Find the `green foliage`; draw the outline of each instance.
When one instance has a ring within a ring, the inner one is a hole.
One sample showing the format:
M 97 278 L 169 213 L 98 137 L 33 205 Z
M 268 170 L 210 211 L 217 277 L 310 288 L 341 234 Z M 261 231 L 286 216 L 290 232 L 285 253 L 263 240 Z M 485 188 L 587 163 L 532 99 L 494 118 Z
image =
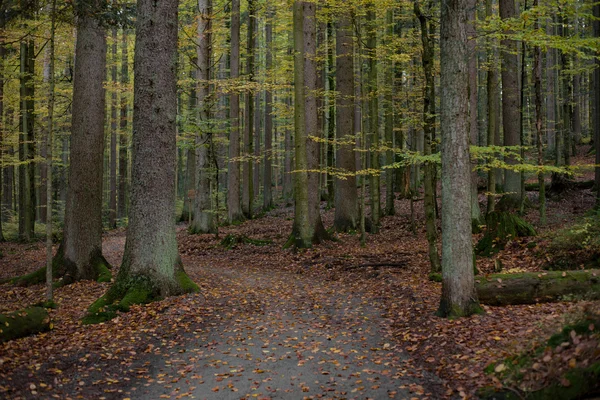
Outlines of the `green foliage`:
M 266 246 L 272 244 L 272 241 L 266 240 L 252 239 L 244 235 L 237 235 L 229 234 L 220 242 L 220 246 L 221 246 L 229 250 L 235 247 L 239 244 L 245 244 L 243 243 L 250 244 L 256 246 Z
M 597 267 L 600 261 L 600 212 L 594 212 L 571 226 L 558 231 L 548 246 L 547 253 L 550 259 L 546 267 L 547 269 L 556 270 L 565 270 L 579 268 L 582 264 L 591 267 Z

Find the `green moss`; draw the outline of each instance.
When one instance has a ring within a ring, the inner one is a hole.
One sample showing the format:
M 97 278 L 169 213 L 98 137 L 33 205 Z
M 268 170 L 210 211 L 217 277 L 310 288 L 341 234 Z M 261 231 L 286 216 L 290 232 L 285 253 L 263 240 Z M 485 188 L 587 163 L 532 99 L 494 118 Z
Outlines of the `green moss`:
M 238 235 L 228 234 L 220 243 L 221 246 L 229 250 L 236 247 L 239 244 L 250 244 L 256 246 L 266 246 L 272 244 L 272 241 L 268 240 L 264 240 L 252 239 L 244 235 Z
M 430 281 L 439 282 L 441 283 L 443 279 L 441 273 L 430 273 L 429 275 L 429 279 Z
M 50 321 L 47 310 L 41 307 L 32 307 L 7 314 L 0 314 L 0 342 L 3 342 L 27 336 L 41 332 L 46 331 L 50 329 Z
M 43 267 L 31 273 L 11 279 L 10 282 L 11 283 L 18 286 L 24 286 L 26 287 L 38 284 L 44 283 L 46 279 L 46 267 Z
M 101 283 L 106 282 L 110 282 L 112 278 L 112 274 L 109 269 L 105 263 L 100 263 L 96 266 L 98 273 L 98 277 L 97 282 Z
M 495 211 L 489 214 L 487 220 L 487 227 L 484 235 L 476 245 L 475 250 L 478 255 L 489 256 L 495 254 L 503 248 L 509 240 L 519 237 L 535 236 L 536 232 L 532 225 L 528 223 L 516 215 L 508 212 Z
M 185 272 L 186 271 L 180 271 L 176 273 L 176 279 L 178 283 L 184 292 L 187 293 L 197 292 L 200 290 L 197 284 L 193 281 L 191 279 Z
M 565 326 L 560 333 L 554 334 L 548 341 L 548 346 L 555 347 L 559 346 L 561 344 L 570 340 L 570 332 L 573 331 L 580 335 L 590 334 L 594 332 L 597 332 L 597 328 L 593 331 L 589 331 L 590 324 L 594 324 L 592 326 L 600 328 L 600 319 L 589 318 L 585 318 L 575 323 Z

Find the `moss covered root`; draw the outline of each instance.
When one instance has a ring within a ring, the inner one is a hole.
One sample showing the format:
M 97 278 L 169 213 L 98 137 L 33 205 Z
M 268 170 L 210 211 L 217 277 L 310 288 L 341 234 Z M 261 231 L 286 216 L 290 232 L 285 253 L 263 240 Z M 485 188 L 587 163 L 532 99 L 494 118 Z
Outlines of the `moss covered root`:
M 18 311 L 8 314 L 0 314 L 0 342 L 3 342 L 19 338 L 46 331 L 50 329 L 50 319 L 46 309 L 41 307 L 33 307 Z
M 516 215 L 508 212 L 494 211 L 488 215 L 486 229 L 484 235 L 475 247 L 476 254 L 486 256 L 490 256 L 503 249 L 508 241 L 518 237 L 536 236 L 536 232 L 532 225 L 528 223 Z
M 220 243 L 221 246 L 229 250 L 236 247 L 239 244 L 250 244 L 256 246 L 265 246 L 269 245 L 273 242 L 269 240 L 265 240 L 253 239 L 248 237 L 244 235 L 238 235 L 228 234 Z

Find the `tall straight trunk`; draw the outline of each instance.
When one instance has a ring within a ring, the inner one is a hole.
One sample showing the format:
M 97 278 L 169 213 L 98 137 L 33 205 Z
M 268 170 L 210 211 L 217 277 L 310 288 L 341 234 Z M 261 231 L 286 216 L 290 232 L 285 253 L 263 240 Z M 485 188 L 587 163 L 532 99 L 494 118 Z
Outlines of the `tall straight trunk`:
M 111 117 L 110 126 L 111 131 L 110 140 L 110 182 L 109 205 L 109 228 L 113 229 L 116 228 L 117 208 L 117 112 L 118 108 L 117 91 L 117 44 L 118 38 L 117 33 L 117 29 L 113 28 L 111 33 L 112 41 L 111 51 L 112 57 L 111 74 L 111 78 L 113 85 L 111 96 L 111 102 L 110 106 L 111 112 Z
M 246 73 L 248 81 L 251 86 L 255 79 L 254 74 L 254 44 L 256 32 L 256 7 L 255 0 L 248 0 L 248 19 L 247 34 Z M 254 193 L 253 180 L 253 167 L 254 163 L 251 159 L 243 162 L 242 187 L 243 187 L 242 198 L 242 212 L 246 218 L 252 218 Z M 255 106 L 253 89 L 246 91 L 245 116 L 245 126 L 243 144 L 244 142 L 244 154 L 247 159 L 253 156 L 254 118 L 254 110 Z
M 263 163 L 264 167 L 263 180 L 263 210 L 269 210 L 274 206 L 272 190 L 272 160 L 274 156 L 272 147 L 273 131 L 273 94 L 271 90 L 267 88 L 265 98 L 265 117 L 264 159 Z M 266 33 L 266 72 L 270 84 L 272 81 L 271 77 L 273 66 L 273 23 L 274 13 L 272 7 L 267 10 Z
M 56 262 L 62 264 L 57 266 L 64 269 L 66 281 L 97 279 L 101 269 L 106 267 L 107 263 L 102 254 L 102 200 L 105 106 L 105 92 L 104 85 L 106 66 L 106 32 L 103 23 L 95 18 L 88 8 L 89 4 L 76 3 L 78 13 L 77 20 L 76 58 L 74 76 L 70 164 L 62 246 L 55 258 Z M 98 0 L 91 5 L 97 12 L 103 6 L 102 1 Z
M 549 153 L 556 151 L 556 94 L 556 79 L 557 69 L 556 71 L 557 58 L 556 54 L 557 50 L 550 48 L 546 53 L 546 125 L 546 132 L 548 148 Z M 549 18 L 546 25 L 546 34 L 550 36 L 555 34 L 555 30 L 552 19 L 553 18 Z
M 4 72 L 5 59 L 6 55 L 5 43 L 5 39 L 3 31 L 5 27 L 5 9 L 0 5 L 0 190 L 2 190 L 2 195 L 0 205 L 0 241 L 4 241 L 5 239 L 3 234 L 2 223 L 5 218 L 6 212 L 6 206 L 7 204 L 5 194 L 6 189 L 4 159 L 5 124 L 4 113 L 4 85 L 5 81 Z
M 119 152 L 119 178 L 117 216 L 120 220 L 127 216 L 128 169 L 128 103 L 127 90 L 123 90 L 129 85 L 129 71 L 128 48 L 128 34 L 126 29 L 122 29 L 121 52 L 121 85 L 122 89 L 120 101 Z
M 19 169 L 19 240 L 30 241 L 34 239 L 35 210 L 36 206 L 35 185 L 35 166 L 34 162 L 35 150 L 34 146 L 35 140 L 34 130 L 35 106 L 34 98 L 35 94 L 34 78 L 35 74 L 35 47 L 33 39 L 26 38 L 20 43 L 20 90 L 19 157 L 20 164 Z
M 502 60 L 502 70 L 501 74 L 502 82 L 502 123 L 504 134 L 504 146 L 521 146 L 520 119 L 519 95 L 517 42 L 512 39 L 504 38 L 501 42 L 503 49 L 501 54 Z M 521 173 L 510 170 L 505 170 L 505 176 L 504 195 L 503 200 L 507 208 L 515 208 L 520 205 L 521 193 Z M 509 19 L 517 16 L 514 0 L 499 0 L 500 17 L 503 19 Z M 518 164 L 518 160 L 514 157 L 507 157 L 506 163 L 510 165 Z M 513 32 L 507 32 L 508 35 Z
M 294 191 L 295 206 L 294 211 L 294 223 L 291 240 L 296 247 L 303 248 L 308 248 L 312 246 L 312 231 L 310 225 L 307 150 L 306 121 L 305 117 L 306 111 L 306 93 L 304 71 L 304 33 L 303 28 L 304 22 L 303 13 L 304 9 L 302 1 L 293 1 L 293 27 L 294 49 L 294 124 L 295 128 L 294 141 L 295 152 Z
M 211 55 L 212 25 L 212 0 L 198 0 L 198 6 L 199 14 L 197 31 L 198 37 L 197 55 L 198 103 L 199 119 L 198 117 L 199 130 L 195 142 L 196 172 L 194 214 L 193 221 L 190 231 L 194 233 L 217 233 L 217 227 L 215 215 L 212 205 L 212 183 L 214 179 L 214 167 L 211 163 L 214 151 L 213 140 L 213 133 L 211 121 L 210 89 L 211 67 L 212 59 Z
M 316 3 L 304 1 L 302 3 L 303 56 L 304 110 L 305 128 L 306 152 L 306 165 L 309 171 L 307 176 L 308 190 L 309 229 L 312 236 L 310 239 L 312 243 L 319 243 L 328 237 L 322 221 L 320 211 L 320 202 L 321 198 L 319 180 L 320 174 L 314 171 L 319 170 L 320 160 L 320 144 L 319 140 L 323 135 L 318 123 L 317 90 L 317 49 L 316 32 L 317 28 L 316 21 Z M 313 141 L 312 136 L 318 139 Z
M 56 10 L 56 0 L 52 0 L 50 11 L 50 16 L 51 24 L 49 46 L 49 66 L 48 70 L 49 80 L 49 89 L 46 144 L 46 162 L 47 172 L 46 193 L 42 194 L 46 197 L 47 212 L 46 231 L 46 298 L 49 302 L 53 300 L 53 272 L 52 268 L 53 254 L 53 238 L 52 231 L 53 227 L 52 218 L 52 196 L 53 192 L 52 185 L 53 130 L 54 116 L 55 88 L 55 79 L 54 75 L 55 69 L 55 50 Z
M 561 100 L 562 104 L 561 121 L 561 135 L 560 146 L 557 146 L 557 150 L 561 155 L 565 165 L 570 165 L 571 139 L 572 135 L 571 126 L 571 121 L 572 107 L 571 109 L 572 96 L 571 77 L 567 74 L 570 67 L 570 61 L 569 56 L 566 51 L 561 51 L 560 55 L 561 81 Z M 559 25 L 559 35 L 566 39 L 569 35 L 565 17 L 561 16 L 560 18 L 561 22 Z
M 535 100 L 535 120 L 538 160 L 537 158 L 538 166 L 543 167 L 544 163 L 543 144 L 543 133 L 542 94 L 541 88 L 542 84 L 541 57 L 541 48 L 538 46 L 534 46 L 534 62 L 533 69 Z M 540 223 L 545 224 L 546 215 L 545 214 L 546 208 L 544 172 L 538 172 L 539 196 L 539 201 Z M 539 30 L 539 19 L 536 19 L 535 27 Z M 538 0 L 534 0 L 533 5 L 535 9 L 538 5 Z
M 376 3 L 371 0 L 368 4 L 366 31 L 367 29 L 367 51 L 369 68 L 368 81 L 369 122 L 369 136 L 371 148 L 370 155 L 370 167 L 374 172 L 370 177 L 371 213 L 372 224 L 371 229 L 371 233 L 378 233 L 379 229 L 381 209 L 380 202 L 380 177 L 379 173 L 380 165 L 379 138 L 379 100 L 377 80 L 378 76 L 377 39 Z
M 190 144 L 186 153 L 186 164 L 184 202 L 182 213 L 180 220 L 190 222 L 194 219 L 194 205 L 196 193 L 197 170 L 196 159 L 196 148 L 195 138 L 186 138 Z M 195 65 L 198 62 L 195 56 L 191 63 L 191 68 L 189 73 L 189 77 L 191 82 L 188 103 L 188 118 L 196 122 L 197 106 L 197 93 L 196 89 L 197 71 Z
M 442 181 L 442 272 L 443 278 L 441 299 L 438 314 L 445 317 L 457 317 L 469 315 L 479 311 L 477 296 L 475 289 L 471 227 L 471 197 L 469 143 L 469 116 L 467 99 L 469 94 L 468 81 L 468 44 L 467 31 L 469 22 L 467 13 L 474 5 L 473 0 L 447 0 L 442 8 L 440 37 L 441 93 Z
M 337 143 L 336 154 L 336 168 L 341 172 L 348 175 L 344 177 L 335 177 L 335 204 L 334 227 L 337 231 L 344 231 L 355 230 L 358 226 L 358 214 L 356 176 L 356 161 L 353 149 L 355 145 L 354 130 L 354 65 L 353 24 L 351 12 L 345 9 L 338 17 L 336 29 L 336 88 L 338 94 L 336 98 L 336 139 Z
M 288 204 L 292 203 L 294 189 L 292 172 L 293 168 L 293 151 L 294 153 L 293 143 L 292 130 L 286 125 L 284 136 L 284 164 L 283 187 L 283 195 L 284 201 Z M 291 110 L 292 104 L 291 97 L 290 99 L 289 95 L 286 101 L 287 105 Z
M 393 149 L 394 137 L 394 92 L 395 88 L 394 75 L 394 63 L 390 58 L 385 65 L 385 82 L 387 82 L 387 86 L 385 90 L 384 114 L 385 120 L 385 146 Z M 390 216 L 395 214 L 395 198 L 394 169 L 388 168 L 385 173 L 386 181 L 386 199 L 385 214 Z M 393 39 L 394 30 L 393 21 L 394 14 L 392 10 L 388 10 L 386 14 L 386 44 L 390 43 Z M 386 165 L 389 166 L 394 163 L 394 150 L 389 150 L 385 152 L 386 160 Z
M 423 97 L 423 111 L 424 151 L 424 155 L 428 156 L 432 154 L 433 131 L 435 126 L 434 107 L 434 93 L 435 89 L 433 65 L 434 61 L 434 51 L 433 42 L 430 32 L 428 17 L 422 13 L 419 5 L 416 1 L 414 4 L 414 11 L 420 23 L 422 47 L 423 46 L 422 60 L 425 82 Z M 428 244 L 428 250 L 431 267 L 432 272 L 440 272 L 441 266 L 437 246 L 437 235 L 435 201 L 435 197 L 434 187 L 436 183 L 432 162 L 424 164 L 424 205 L 426 221 L 426 233 Z M 431 10 L 431 2 L 428 9 Z
M 47 162 L 38 162 L 39 186 L 36 188 L 37 192 L 38 205 L 37 210 L 39 223 L 46 224 L 47 220 L 47 205 L 46 201 L 47 183 Z M 43 84 L 50 86 L 50 46 L 46 45 L 44 49 L 44 53 L 42 71 Z M 47 160 L 47 144 L 48 132 L 44 132 L 42 135 L 39 154 L 43 160 Z M 48 127 L 47 115 L 43 120 L 42 124 L 44 128 L 41 130 L 49 128 Z M 51 5 L 47 5 L 46 10 L 50 16 Z
M 476 20 L 476 7 L 474 6 L 469 12 L 469 16 L 468 35 L 469 58 L 468 62 L 469 78 L 469 128 L 470 144 L 474 146 L 478 144 L 479 135 L 478 114 L 478 83 L 477 54 L 477 38 L 475 26 Z M 471 219 L 472 225 L 476 228 L 483 223 L 483 219 L 478 196 L 478 175 L 475 169 L 477 164 L 474 160 L 472 163 L 471 182 Z
M 123 299 L 129 293 L 137 293 L 136 302 L 147 302 L 153 299 L 197 290 L 197 286 L 186 277 L 178 252 L 175 225 L 176 120 L 177 114 L 177 0 L 137 0 L 137 12 L 134 75 L 134 103 L 132 153 L 132 180 L 130 214 L 123 261 L 115 282 L 106 294 L 104 299 Z
M 335 44 L 333 34 L 333 22 L 327 22 L 327 36 L 328 42 L 327 57 L 328 101 L 327 118 L 328 122 L 327 143 L 327 165 L 330 169 L 334 167 L 334 162 L 336 122 L 336 113 L 335 102 L 331 94 L 335 91 L 335 61 L 334 52 Z M 334 194 L 335 192 L 334 177 L 330 170 L 327 174 L 327 185 L 328 199 L 327 204 L 328 208 L 332 207 L 334 203 Z
M 488 55 L 488 63 L 489 67 L 487 75 L 487 113 L 488 117 L 487 124 L 487 138 L 488 146 L 495 145 L 499 140 L 499 106 L 500 86 L 497 66 L 497 53 L 494 48 L 497 41 L 489 38 L 490 48 Z M 486 212 L 488 215 L 495 210 L 496 196 L 495 197 L 497 181 L 497 170 L 493 168 L 488 171 L 487 193 L 488 191 L 487 202 L 487 208 Z M 493 14 L 492 0 L 486 0 L 486 14 L 487 18 L 491 18 Z
M 229 157 L 227 195 L 228 217 L 229 223 L 235 223 L 243 220 L 244 218 L 242 211 L 240 195 L 240 121 L 239 117 L 240 111 L 239 101 L 240 95 L 234 89 L 230 96 L 230 110 L 231 126 L 229 140 Z M 230 77 L 233 82 L 239 78 L 240 58 L 240 0 L 232 0 L 231 5 L 231 35 Z
M 595 60 L 595 69 L 593 75 L 593 87 L 594 91 L 593 100 L 593 115 L 592 119 L 595 156 L 595 162 L 596 166 L 595 171 L 595 185 L 597 189 L 596 208 L 600 207 L 600 186 L 600 58 L 596 57 Z M 595 18 L 593 22 L 593 30 L 595 38 L 600 38 L 600 4 L 595 4 L 593 8 L 593 14 Z

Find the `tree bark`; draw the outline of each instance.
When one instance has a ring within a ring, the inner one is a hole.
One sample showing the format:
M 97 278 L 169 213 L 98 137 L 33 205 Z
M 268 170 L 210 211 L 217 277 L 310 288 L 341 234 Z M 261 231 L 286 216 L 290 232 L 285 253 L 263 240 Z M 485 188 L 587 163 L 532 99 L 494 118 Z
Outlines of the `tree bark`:
M 115 297 L 125 299 L 126 295 L 143 292 L 134 302 L 147 302 L 153 299 L 197 290 L 197 286 L 186 277 L 178 252 L 175 225 L 176 120 L 177 112 L 177 32 L 178 0 L 137 0 L 136 37 L 134 71 L 134 85 L 135 91 L 133 128 L 131 201 L 129 223 L 122 265 L 116 280 L 109 290 L 105 298 Z
M 501 40 L 501 44 L 504 49 L 501 54 L 502 60 L 502 120 L 505 146 L 521 146 L 519 92 L 517 42 L 512 39 L 506 38 Z M 503 200 L 508 208 L 518 207 L 520 205 L 521 193 L 521 173 L 506 169 L 504 190 L 506 194 L 503 196 Z M 517 16 L 514 0 L 499 0 L 500 17 L 503 19 L 513 18 Z M 519 163 L 514 157 L 508 157 L 506 163 L 511 165 Z M 508 36 L 513 32 L 505 32 Z
M 256 7 L 255 0 L 248 0 L 248 17 L 247 36 L 246 71 L 247 79 L 251 87 L 255 80 L 254 61 L 254 44 L 256 32 Z M 254 118 L 255 105 L 254 100 L 254 89 L 252 86 L 246 93 L 244 135 L 243 141 L 244 147 L 244 156 L 247 158 L 253 158 Z M 254 163 L 253 159 L 248 159 L 243 162 L 242 185 L 243 189 L 242 196 L 242 211 L 246 219 L 251 219 L 253 211 L 254 188 L 253 181 L 253 173 Z
M 358 226 L 358 215 L 356 177 L 356 163 L 354 151 L 355 142 L 354 133 L 354 93 L 353 26 L 350 11 L 345 10 L 338 17 L 336 29 L 336 87 L 338 94 L 336 98 L 336 167 L 339 173 L 348 174 L 344 177 L 335 176 L 335 204 L 334 227 L 337 231 L 344 231 L 355 230 Z
M 595 67 L 593 78 L 593 83 L 594 93 L 593 100 L 594 104 L 593 111 L 593 133 L 595 153 L 595 162 L 596 166 L 595 171 L 595 182 L 596 188 L 600 188 L 600 58 L 596 57 L 595 60 Z M 596 19 L 594 20 L 593 25 L 594 37 L 600 38 L 600 4 L 595 4 L 593 8 L 593 13 Z M 600 207 L 600 190 L 597 189 L 596 208 Z
M 217 227 L 215 215 L 212 205 L 212 183 L 214 179 L 214 168 L 211 164 L 213 150 L 211 115 L 211 101 L 210 84 L 212 58 L 211 54 L 212 26 L 211 22 L 212 16 L 212 0 L 198 0 L 199 17 L 198 22 L 197 72 L 198 84 L 199 134 L 197 134 L 195 144 L 196 172 L 194 212 L 193 222 L 189 232 L 196 233 L 217 233 Z
M 487 133 L 487 138 L 488 146 L 494 146 L 499 140 L 499 101 L 500 91 L 497 64 L 498 59 L 496 50 L 494 48 L 497 41 L 493 39 L 488 39 L 492 48 L 489 50 L 488 59 L 489 68 L 487 78 L 487 112 L 488 116 Z M 487 191 L 488 191 L 486 216 L 494 211 L 496 202 L 497 170 L 493 168 L 488 171 Z M 490 19 L 493 15 L 492 0 L 486 0 L 486 16 Z
M 535 272 L 515 274 L 499 274 L 478 278 L 476 285 L 477 293 L 482 304 L 501 306 L 521 304 L 533 304 L 545 302 L 563 301 L 567 299 L 585 298 L 589 300 L 600 299 L 600 270 L 584 270 L 580 271 L 556 271 L 539 273 Z
M 263 210 L 270 210 L 274 206 L 272 190 L 272 160 L 274 157 L 272 146 L 273 134 L 273 96 L 272 89 L 267 88 L 265 98 L 265 133 L 264 146 L 265 144 L 264 159 L 263 190 Z M 274 11 L 270 6 L 267 12 L 266 33 L 266 73 L 269 78 L 268 83 L 272 83 L 271 75 L 273 71 L 273 45 L 272 41 L 273 35 L 273 25 Z
M 227 200 L 228 204 L 228 219 L 229 223 L 236 223 L 244 220 L 241 206 L 240 191 L 240 145 L 239 94 L 234 89 L 230 96 L 230 109 L 231 127 L 229 139 L 229 159 Z M 233 82 L 239 78 L 240 53 L 240 4 L 239 0 L 232 0 L 231 5 L 231 54 L 230 77 Z
M 128 104 L 127 90 L 122 90 L 121 94 L 120 103 L 119 163 L 119 178 L 117 216 L 120 219 L 124 219 L 127 215 L 128 172 L 128 113 L 129 109 Z M 126 29 L 122 29 L 121 52 L 121 84 L 122 88 L 127 88 L 129 84 L 129 71 L 128 48 L 128 34 Z
M 390 148 L 394 148 L 394 92 L 395 88 L 394 69 L 394 61 L 388 60 L 385 66 L 385 79 L 387 86 L 385 93 L 384 113 L 385 119 L 385 137 L 386 145 Z M 395 214 L 395 196 L 394 173 L 394 169 L 388 168 L 385 173 L 386 181 L 386 198 L 385 215 L 391 216 Z M 388 10 L 386 14 L 386 45 L 393 40 L 394 30 L 393 20 L 394 14 L 392 10 Z M 389 149 L 386 153 L 386 164 L 389 168 L 394 162 L 394 151 Z
M 77 25 L 76 56 L 74 80 L 70 161 L 63 241 L 54 261 L 62 263 L 56 267 L 65 269 L 65 282 L 87 279 L 97 280 L 101 268 L 108 265 L 102 254 L 102 200 L 105 106 L 105 95 L 104 82 L 106 74 L 106 32 L 103 24 L 93 16 L 100 13 L 104 4 L 102 0 L 97 0 L 90 4 L 76 3 L 77 11 Z M 93 7 L 95 12 L 90 12 L 89 7 Z
M 117 97 L 117 37 L 117 29 L 113 27 L 111 34 L 112 39 L 111 54 L 112 54 L 111 77 L 112 85 L 110 110 L 111 108 L 110 133 L 110 181 L 109 204 L 109 228 L 112 229 L 116 228 L 117 208 L 117 110 L 118 106 Z
M 366 26 L 367 34 L 367 50 L 369 70 L 368 79 L 369 126 L 370 158 L 370 167 L 373 171 L 370 177 L 371 234 L 379 232 L 381 210 L 380 199 L 380 174 L 379 125 L 379 98 L 377 81 L 378 77 L 377 36 L 376 3 L 370 0 L 367 6 L 367 22 Z
M 457 317 L 469 315 L 479 311 L 477 296 L 474 285 L 473 251 L 471 233 L 471 199 L 469 141 L 469 130 L 468 95 L 468 11 L 473 5 L 470 0 L 448 0 L 442 8 L 440 37 L 441 89 L 442 183 L 442 294 L 438 315 L 446 317 Z

